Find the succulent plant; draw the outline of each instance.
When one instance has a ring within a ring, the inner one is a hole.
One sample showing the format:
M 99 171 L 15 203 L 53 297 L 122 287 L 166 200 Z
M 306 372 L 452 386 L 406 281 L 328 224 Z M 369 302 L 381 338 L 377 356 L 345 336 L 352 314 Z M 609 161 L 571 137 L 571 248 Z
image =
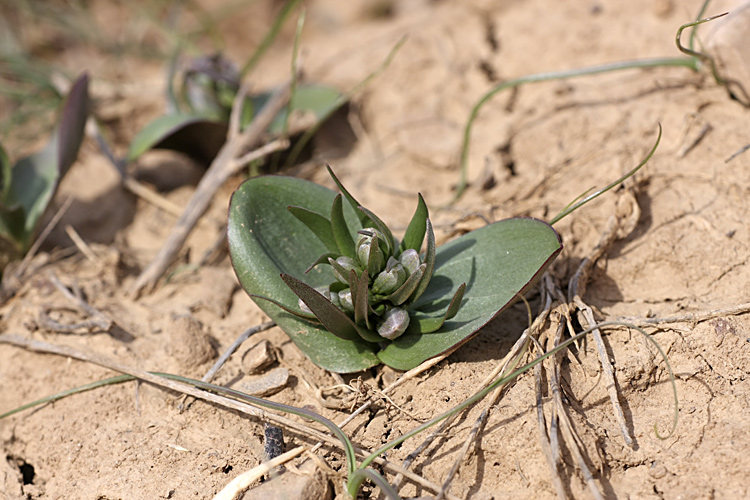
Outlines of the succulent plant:
M 506 219 L 471 232 L 438 248 L 426 205 L 422 197 L 400 243 L 381 219 L 354 199 L 329 169 L 340 193 L 301 179 L 281 176 L 264 176 L 247 179 L 234 193 L 229 209 L 228 242 L 233 267 L 243 288 L 315 364 L 332 371 L 344 373 L 360 371 L 381 363 L 403 371 L 466 341 L 530 288 L 562 248 L 558 235 L 546 222 L 529 218 Z
M 358 204 L 329 168 L 329 172 L 343 193 L 336 196 L 332 204 L 330 219 L 324 215 L 299 206 L 288 206 L 289 212 L 306 226 L 310 231 L 328 250 L 312 263 L 307 272 L 321 265 L 330 266 L 330 283 L 326 286 L 313 288 L 302 281 L 282 273 L 282 279 L 299 298 L 297 308 L 268 297 L 254 296 L 274 303 L 289 313 L 305 320 L 321 323 L 329 332 L 343 339 L 350 340 L 357 334 L 363 341 L 379 343 L 391 341 L 406 333 L 411 321 L 409 309 L 426 290 L 432 277 L 435 263 L 435 238 L 426 205 L 420 194 L 417 209 L 407 229 L 403 242 L 399 244 L 388 227 L 374 213 Z M 466 287 L 464 283 L 459 287 L 446 307 L 441 320 L 422 325 L 421 333 L 432 333 L 457 314 Z M 352 234 L 346 223 L 343 210 L 343 196 L 347 199 L 365 227 Z M 419 251 L 427 237 L 426 252 L 420 256 Z

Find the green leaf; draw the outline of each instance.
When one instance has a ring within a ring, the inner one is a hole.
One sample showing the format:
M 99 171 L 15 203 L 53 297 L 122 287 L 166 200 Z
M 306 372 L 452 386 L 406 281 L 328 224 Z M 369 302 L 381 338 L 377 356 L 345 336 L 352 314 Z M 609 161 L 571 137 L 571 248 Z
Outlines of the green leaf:
M 9 157 L 0 143 L 0 202 L 5 203 L 7 199 L 12 179 L 12 166 Z
M 341 254 L 356 260 L 355 244 L 351 233 L 344 218 L 343 211 L 343 207 L 341 195 L 337 195 L 333 201 L 331 212 L 331 225 L 333 235 L 337 244 L 338 249 Z
M 426 230 L 426 221 L 429 216 L 429 212 L 422 196 L 418 193 L 418 206 L 408 226 L 403 239 L 400 245 L 399 251 L 402 252 L 407 249 L 413 249 L 420 253 Z
M 357 280 L 356 274 L 353 270 L 349 273 L 351 277 L 350 284 L 354 300 L 355 324 L 361 325 L 364 321 L 368 330 L 371 330 L 368 317 L 369 310 L 368 295 L 368 282 L 369 278 L 367 270 L 363 272 L 361 277 Z
M 421 264 L 419 268 L 407 278 L 403 285 L 386 298 L 396 305 L 400 305 L 407 301 L 412 294 L 416 289 L 421 281 L 426 268 L 426 264 Z
M 309 272 L 318 265 L 324 263 L 330 264 L 329 258 L 331 260 L 338 256 L 338 253 L 327 252 L 318 257 L 315 262 L 314 262 L 306 269 L 305 273 Z
M 282 274 L 281 278 L 292 290 L 309 308 L 323 325 L 332 333 L 345 340 L 357 340 L 359 335 L 355 326 L 351 319 L 331 302 L 313 288 L 301 281 L 287 274 Z
M 439 316 L 434 317 L 419 315 L 415 315 L 411 317 L 411 321 L 406 333 L 410 332 L 423 333 L 431 333 L 441 328 L 446 321 L 453 318 L 457 313 L 461 304 L 465 290 L 467 284 L 463 283 L 456 292 L 444 314 Z
M 314 314 L 310 314 L 299 311 L 280 302 L 270 298 L 258 295 L 250 295 L 254 299 L 261 299 L 270 302 L 296 317 L 309 321 L 320 323 L 319 319 Z
M 30 245 L 42 216 L 53 196 L 60 180 L 74 162 L 83 139 L 89 104 L 88 93 L 88 77 L 84 74 L 75 82 L 66 98 L 54 133 L 49 143 L 40 151 L 18 161 L 13 168 L 8 187 L 3 185 L 5 207 L 3 215 L 7 227 L 11 227 L 11 234 L 1 235 L 13 239 L 24 254 Z M 23 229 L 17 227 L 23 215 Z
M 396 247 L 395 241 L 392 233 L 386 224 L 370 210 L 362 206 L 358 206 L 357 208 L 367 215 L 370 220 L 374 223 L 376 228 L 384 235 L 386 239 L 385 243 L 386 243 L 388 249 L 387 254 L 391 255 L 395 253 Z
M 305 274 L 308 264 L 327 250 L 321 242 L 310 238 L 310 231 L 304 224 L 289 213 L 286 206 L 299 205 L 319 213 L 326 213 L 331 207 L 335 193 L 325 188 L 303 180 L 286 177 L 262 176 L 245 181 L 233 195 L 230 206 L 228 230 L 228 243 L 233 266 L 241 284 L 248 293 L 268 297 L 290 306 L 296 305 L 298 298 L 279 276 L 284 273 L 305 281 L 308 285 L 316 287 L 329 285 L 333 278 L 329 268 L 320 266 Z M 281 327 L 298 347 L 317 365 L 340 374 L 361 371 L 380 363 L 375 354 L 377 345 L 360 340 L 344 340 L 327 331 L 324 327 L 297 318 L 270 303 L 258 300 L 259 307 Z M 345 206 L 344 217 L 352 234 L 361 227 L 354 211 Z
M 196 113 L 176 113 L 161 116 L 147 124 L 136 136 L 131 143 L 126 158 L 128 162 L 133 161 L 150 149 L 168 149 L 182 153 L 202 164 L 209 165 L 214 159 L 225 142 L 228 128 L 226 123 L 204 114 Z
M 444 309 L 450 297 L 454 296 L 461 283 L 466 283 L 465 295 L 456 315 L 437 332 L 404 334 L 379 352 L 378 357 L 386 364 L 399 370 L 408 370 L 460 343 L 466 342 L 479 330 L 508 307 L 531 287 L 563 248 L 557 234 L 546 222 L 529 218 L 517 218 L 500 221 L 469 233 L 437 249 L 434 272 L 430 285 L 410 311 L 427 315 Z
M 367 215 L 367 214 L 359 210 L 360 204 L 346 189 L 336 176 L 330 166 L 326 165 L 328 172 L 341 192 L 347 200 L 352 208 L 355 212 L 360 221 L 361 227 L 368 227 L 375 224 Z
M 332 230 L 331 221 L 324 216 L 316 212 L 311 211 L 301 207 L 293 206 L 289 206 L 288 209 L 294 216 L 305 224 L 326 247 L 331 252 L 338 252 L 338 246 Z
M 424 275 L 413 295 L 409 298 L 410 302 L 416 302 L 428 287 L 432 278 L 434 268 L 435 264 L 436 248 L 435 238 L 431 222 L 428 217 L 426 221 L 427 246 L 424 263 L 426 264 Z

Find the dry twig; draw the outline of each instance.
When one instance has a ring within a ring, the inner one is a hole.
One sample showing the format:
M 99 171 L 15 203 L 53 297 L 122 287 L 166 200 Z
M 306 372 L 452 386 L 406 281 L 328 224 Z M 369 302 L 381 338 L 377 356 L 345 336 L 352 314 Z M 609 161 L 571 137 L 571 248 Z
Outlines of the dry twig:
M 95 364 L 171 390 L 179 392 L 223 406 L 234 410 L 288 427 L 302 434 L 338 447 L 342 444 L 339 440 L 313 428 L 282 416 L 268 412 L 245 403 L 210 392 L 201 390 L 189 385 L 141 370 L 117 363 L 95 354 L 83 352 L 69 347 L 59 346 L 44 342 L 27 339 L 17 335 L 7 334 L 0 334 L 0 344 L 8 344 L 38 352 L 60 355 Z M 391 462 L 378 457 L 374 462 L 397 474 L 402 474 L 416 484 L 431 491 L 436 492 L 440 491 L 440 486 Z M 361 457 L 369 455 L 358 447 L 354 447 L 355 453 Z M 448 500 L 460 500 L 454 496 L 450 496 Z
M 174 259 L 199 219 L 208 207 L 215 193 L 227 179 L 243 165 L 239 160 L 246 150 L 257 145 L 265 131 L 273 119 L 283 108 L 289 99 L 290 86 L 289 82 L 278 89 L 269 99 L 267 103 L 244 131 L 240 132 L 237 118 L 231 121 L 228 139 L 199 183 L 188 205 L 178 220 L 170 235 L 154 259 L 142 272 L 131 289 L 131 295 L 137 296 L 152 289 Z M 235 101 L 243 101 L 245 92 L 242 90 Z M 239 113 L 239 106 L 234 106 L 232 114 Z M 268 154 L 268 147 L 263 151 Z

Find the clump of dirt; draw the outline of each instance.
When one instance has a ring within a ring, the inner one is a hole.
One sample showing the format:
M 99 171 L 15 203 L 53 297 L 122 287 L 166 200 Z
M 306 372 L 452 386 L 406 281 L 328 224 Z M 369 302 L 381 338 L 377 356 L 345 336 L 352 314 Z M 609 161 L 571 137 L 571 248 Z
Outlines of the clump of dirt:
M 635 221 L 593 266 L 583 299 L 599 319 L 635 318 L 646 326 L 670 358 L 680 402 L 678 428 L 664 440 L 672 418 L 673 402 L 668 372 L 652 345 L 631 330 L 612 330 L 604 338 L 632 445 L 627 444 L 612 408 L 593 340 L 582 342 L 565 360 L 560 375 L 566 417 L 580 437 L 582 458 L 604 498 L 745 498 L 748 494 L 750 423 L 742 417 L 750 411 L 750 318 L 747 301 L 750 195 L 749 110 L 706 74 L 675 67 L 635 70 L 524 86 L 497 96 L 481 111 L 472 131 L 467 193 L 450 207 L 432 212 L 439 243 L 489 222 L 516 215 L 550 218 L 588 188 L 605 185 L 637 164 L 652 145 L 659 122 L 665 133 L 656 155 L 622 191 L 601 198 L 556 225 L 566 247 L 549 274 L 561 290 L 600 241 L 612 216 Z M 379 65 L 402 36 L 409 38 L 385 72 L 352 100 L 349 119 L 357 141 L 334 165 L 341 180 L 363 204 L 403 231 L 413 210 L 415 190 L 421 192 L 430 207 L 442 207 L 454 196 L 462 131 L 473 105 L 496 82 L 519 76 L 637 58 L 676 56 L 674 31 L 698 11 L 702 2 L 511 2 L 396 2 L 378 11 L 360 4 L 320 0 L 309 3 L 302 42 L 306 77 L 345 90 L 354 87 Z M 135 299 L 127 292 L 166 238 L 177 217 L 123 190 L 114 171 L 90 141 L 60 188 L 57 203 L 72 195 L 73 206 L 59 228 L 71 223 L 90 245 L 94 256 L 81 254 L 61 231 L 41 256 L 46 262 L 1 309 L 2 332 L 97 353 L 132 367 L 199 377 L 243 330 L 268 320 L 238 286 L 227 257 L 209 266 L 195 266 L 223 233 L 229 196 L 241 178 L 228 182 L 191 235 L 170 274 L 153 293 Z M 263 421 L 145 384 L 129 382 L 69 397 L 0 421 L 0 498 L 168 499 L 211 498 L 238 474 L 261 463 L 264 452 Z M 492 408 L 450 486 L 452 498 L 556 498 L 559 491 L 573 498 L 592 498 L 575 451 L 565 446 L 550 467 L 542 444 L 534 374 L 521 376 Z M 511 308 L 445 361 L 399 387 L 343 428 L 360 448 L 374 449 L 473 395 L 527 326 L 523 304 Z M 367 395 L 375 394 L 399 375 L 382 368 L 342 378 L 316 368 L 277 327 L 255 334 L 218 374 L 214 383 L 234 385 L 245 379 L 241 353 L 258 341 L 268 341 L 278 359 L 263 370 L 288 369 L 287 385 L 269 399 L 311 409 L 339 423 Z M 72 72 L 91 71 L 94 96 L 123 151 L 140 126 L 158 114 L 164 77 L 161 64 L 107 59 L 90 47 L 74 43 L 51 58 Z M 114 374 L 91 364 L 0 344 L 0 411 Z M 442 484 L 484 407 L 480 404 L 455 421 L 418 457 L 412 469 L 433 483 Z M 230 58 L 244 62 L 273 17 L 273 2 L 257 3 L 217 22 Z M 261 89 L 287 79 L 294 30 L 288 28 L 252 77 Z M 90 318 L 63 295 L 57 283 L 80 292 L 88 303 L 114 322 L 113 328 L 62 332 L 43 318 L 70 325 Z M 294 171 L 331 187 L 323 166 L 330 152 L 319 144 L 312 161 Z M 335 448 L 322 448 L 327 476 L 334 486 L 341 485 L 343 457 Z M 133 34 L 116 21 L 126 15 L 115 6 L 92 5 L 94 17 L 117 26 L 112 36 Z M 182 207 L 189 201 L 196 177 L 190 175 L 161 195 Z M 316 444 L 314 439 L 285 428 L 285 449 Z M 421 441 L 416 438 L 389 452 L 388 460 L 400 464 Z M 316 390 L 350 382 L 361 394 L 339 389 L 340 405 Z M 398 492 L 404 496 L 433 496 L 435 492 L 406 480 Z M 546 422 L 553 418 L 553 395 L 543 391 L 541 401 Z M 636 205 L 619 203 L 628 191 Z M 540 308 L 539 294 L 533 293 L 532 306 Z M 557 490 L 551 469 L 561 477 Z

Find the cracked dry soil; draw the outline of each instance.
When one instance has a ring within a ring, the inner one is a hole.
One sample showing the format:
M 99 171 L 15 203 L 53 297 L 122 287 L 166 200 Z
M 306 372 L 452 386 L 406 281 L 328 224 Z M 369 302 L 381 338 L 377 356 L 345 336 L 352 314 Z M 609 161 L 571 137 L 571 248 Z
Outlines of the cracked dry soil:
M 728 308 L 747 303 L 750 278 L 750 152 L 741 152 L 750 142 L 750 111 L 707 76 L 681 68 L 654 68 L 535 84 L 496 96 L 479 115 L 472 136 L 467 193 L 449 209 L 432 211 L 440 242 L 488 222 L 518 214 L 549 219 L 585 189 L 606 184 L 637 164 L 651 146 L 659 122 L 665 132 L 657 153 L 630 185 L 640 210 L 634 229 L 596 262 L 584 298 L 600 319 L 664 317 Z M 699 10 L 701 2 L 651 1 L 614 2 L 544 1 L 395 2 L 382 12 L 366 2 L 309 1 L 302 43 L 306 78 L 349 90 L 375 69 L 404 34 L 409 38 L 386 71 L 351 101 L 347 127 L 329 127 L 318 137 L 312 161 L 290 172 L 330 186 L 322 165 L 329 161 L 358 200 L 403 231 L 419 190 L 432 208 L 449 202 L 459 175 L 457 162 L 462 130 L 473 104 L 496 82 L 523 75 L 637 58 L 676 56 L 673 33 Z M 126 291 L 165 239 L 177 218 L 123 190 L 116 174 L 89 139 L 55 199 L 56 207 L 70 196 L 74 202 L 38 259 L 40 268 L 2 308 L 2 332 L 84 349 L 141 369 L 166 371 L 199 378 L 241 331 L 267 319 L 239 288 L 227 258 L 199 268 L 192 267 L 219 236 L 230 194 L 242 179 L 236 177 L 222 189 L 181 252 L 178 270 L 152 293 L 134 301 Z M 668 374 L 654 349 L 633 331 L 612 331 L 605 338 L 634 447 L 626 446 L 612 411 L 592 342 L 586 342 L 564 362 L 562 376 L 567 412 L 581 439 L 587 463 L 605 499 L 750 499 L 750 314 L 725 315 L 706 320 L 669 323 L 651 332 L 670 357 L 680 399 L 678 428 L 667 440 L 658 440 L 653 428 L 668 429 L 673 409 Z M 263 455 L 263 421 L 198 401 L 180 413 L 178 394 L 131 382 L 77 395 L 0 420 L 0 499 L 210 499 L 236 475 L 259 464 Z M 549 499 L 557 497 L 539 440 L 533 374 L 522 375 L 495 406 L 449 489 L 456 498 Z M 344 428 L 359 447 L 372 449 L 469 397 L 525 328 L 525 309 L 517 304 L 443 362 L 397 389 L 390 397 L 400 409 L 381 403 Z M 140 127 L 161 112 L 164 69 L 161 63 L 125 54 L 119 59 L 79 42 L 58 50 L 50 62 L 73 72 L 90 70 L 96 107 L 121 152 Z M 81 362 L 0 344 L 0 411 L 111 375 L 110 371 Z M 291 369 L 287 385 L 270 398 L 311 408 L 338 422 L 350 411 L 325 408 L 309 384 L 326 388 L 340 382 L 308 361 L 278 328 L 256 334 L 218 374 L 217 383 L 241 384 L 263 376 L 244 374 L 240 353 L 262 339 L 279 351 L 279 366 Z M 554 280 L 564 287 L 583 258 L 590 254 L 618 207 L 619 194 L 612 192 L 559 223 L 566 249 L 550 271 Z M 154 152 L 135 171 L 177 206 L 186 204 L 202 171 L 177 156 Z M 262 37 L 273 15 L 273 2 L 257 2 L 218 22 L 228 58 L 243 62 Z M 440 485 L 482 408 L 481 404 L 454 422 L 414 464 L 413 470 Z M 67 287 L 78 286 L 89 302 L 115 323 L 110 331 L 56 333 L 40 320 L 42 312 L 62 324 L 86 320 L 52 285 L 52 273 Z M 288 75 L 294 23 L 290 23 L 252 77 L 257 89 L 279 84 Z M 125 3 L 90 3 L 94 18 L 116 36 L 126 36 L 138 17 Z M 565 447 L 558 466 L 566 494 L 573 498 L 593 498 L 569 451 Z M 61 228 L 74 226 L 96 253 L 94 262 L 76 251 Z M 37 51 L 54 42 L 52 34 L 30 24 L 24 40 Z M 360 376 L 372 388 L 383 387 L 399 374 L 378 368 Z M 344 465 L 339 450 L 324 447 L 319 453 L 334 470 Z M 286 449 L 316 441 L 285 429 Z M 404 497 L 436 495 L 407 481 L 399 491 Z M 388 455 L 399 463 L 418 443 L 408 442 Z M 147 29 L 142 44 L 159 39 Z M 222 2 L 205 2 L 213 10 Z

